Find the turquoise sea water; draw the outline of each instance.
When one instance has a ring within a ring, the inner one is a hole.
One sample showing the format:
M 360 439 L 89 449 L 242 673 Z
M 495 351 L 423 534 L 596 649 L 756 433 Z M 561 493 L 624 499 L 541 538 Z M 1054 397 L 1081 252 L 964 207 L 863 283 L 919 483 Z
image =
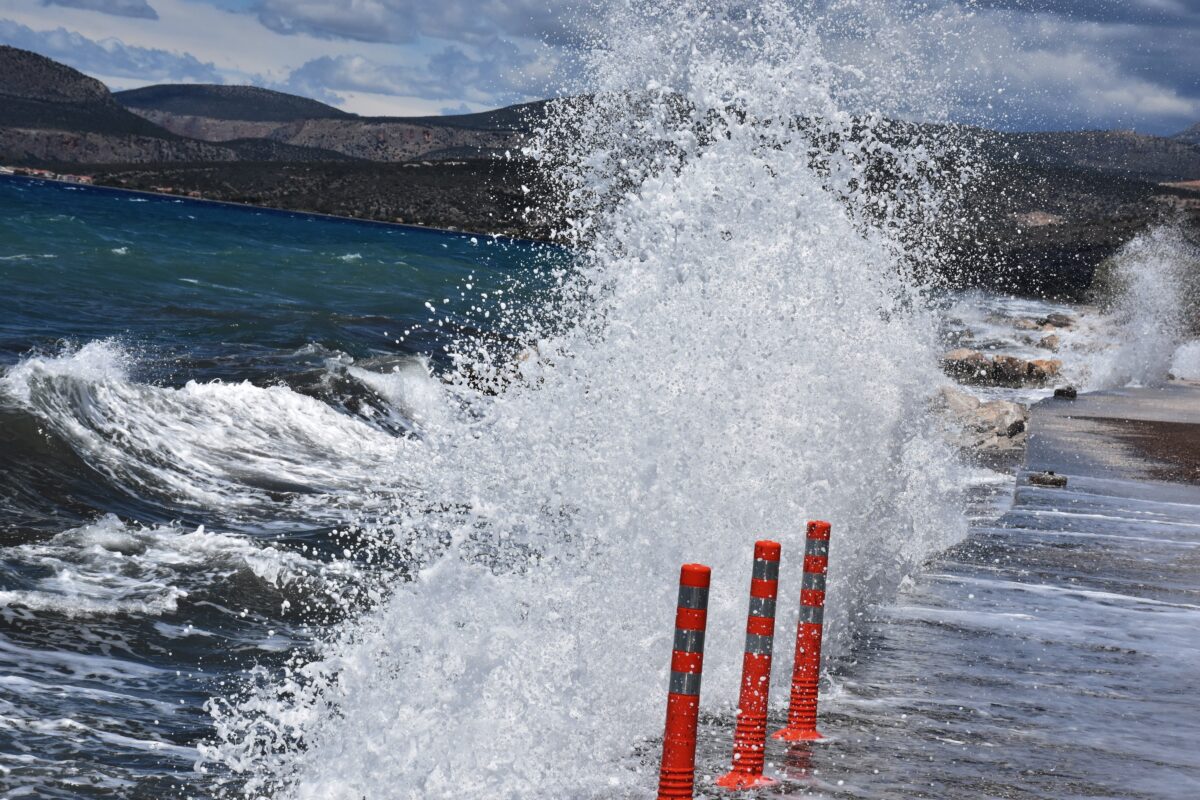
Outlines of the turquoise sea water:
M 413 436 L 446 343 L 468 337 L 498 342 L 493 313 L 514 278 L 563 257 L 549 249 L 485 237 L 356 222 L 12 178 L 0 178 L 0 585 L 0 795 L 27 788 L 40 797 L 133 797 L 205 796 L 208 777 L 195 771 L 195 744 L 211 732 L 205 703 L 224 694 L 244 669 L 276 662 L 307 644 L 326 615 L 314 599 L 357 590 L 346 566 L 330 565 L 334 530 L 358 513 L 397 441 Z
M 131 346 L 153 349 L 157 357 L 213 358 L 222 363 L 200 366 L 204 377 L 240 376 L 238 358 L 317 345 L 355 355 L 437 352 L 438 326 L 428 326 L 427 300 L 446 307 L 437 316 L 456 324 L 468 324 L 458 292 L 470 282 L 477 294 L 502 285 L 506 277 L 530 263 L 532 247 L 507 240 L 329 218 L 13 178 L 0 178 L 0 359 L 9 363 L 33 348 L 53 347 L 63 338 L 79 340 L 118 336 Z M 415 325 L 421 328 L 402 342 L 398 333 Z

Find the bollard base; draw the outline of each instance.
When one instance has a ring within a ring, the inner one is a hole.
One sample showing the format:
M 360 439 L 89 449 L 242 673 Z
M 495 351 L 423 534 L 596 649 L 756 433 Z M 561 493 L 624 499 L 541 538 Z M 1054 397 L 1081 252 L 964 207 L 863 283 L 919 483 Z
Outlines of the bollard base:
M 715 785 L 724 789 L 735 791 L 767 787 L 777 785 L 779 781 L 762 775 L 751 775 L 735 771 L 732 771 L 715 779 Z
M 773 733 L 771 737 L 773 739 L 789 742 L 814 741 L 820 741 L 826 738 L 816 729 L 807 730 L 786 728 Z

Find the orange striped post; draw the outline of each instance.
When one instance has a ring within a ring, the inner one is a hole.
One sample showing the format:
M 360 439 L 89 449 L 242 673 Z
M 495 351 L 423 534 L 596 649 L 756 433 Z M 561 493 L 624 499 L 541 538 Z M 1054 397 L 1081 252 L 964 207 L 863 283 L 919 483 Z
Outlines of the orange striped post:
M 755 543 L 742 679 L 734 738 L 732 771 L 716 779 L 716 785 L 731 790 L 741 790 L 773 785 L 776 781 L 763 775 L 769 691 L 781 544 L 771 541 L 759 541 Z
M 798 623 L 788 722 L 785 728 L 773 734 L 773 738 L 791 742 L 820 740 L 824 738 L 816 728 L 823 625 L 823 614 L 831 525 L 822 521 L 808 522 L 801 596 L 800 617 Z
M 709 567 L 698 564 L 684 564 L 681 569 L 676 624 L 658 794 L 658 800 L 691 800 L 694 791 L 695 763 L 699 700 L 708 599 L 711 571 Z

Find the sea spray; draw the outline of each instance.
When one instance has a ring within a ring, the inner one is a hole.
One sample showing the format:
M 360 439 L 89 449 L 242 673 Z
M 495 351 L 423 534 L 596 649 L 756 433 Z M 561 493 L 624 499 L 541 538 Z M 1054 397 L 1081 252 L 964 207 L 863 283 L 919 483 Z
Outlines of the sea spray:
M 414 488 L 376 534 L 383 550 L 402 551 L 413 580 L 397 581 L 389 598 L 331 636 L 315 660 L 296 659 L 283 674 L 261 669 L 249 689 L 212 703 L 217 735 L 203 747 L 205 769 L 227 776 L 231 794 L 317 798 L 490 796 L 503 798 L 645 796 L 655 767 L 639 752 L 660 727 L 678 563 L 697 560 L 714 568 L 703 703 L 733 721 L 748 547 L 768 535 L 784 543 L 781 597 L 798 597 L 805 518 L 821 517 L 834 524 L 828 628 L 831 661 L 847 652 L 856 616 L 889 594 L 931 553 L 957 540 L 963 533 L 951 458 L 927 421 L 926 402 L 939 383 L 933 322 L 908 266 L 886 202 L 854 178 L 878 143 L 859 108 L 843 108 L 818 36 L 780 3 L 752 11 L 716 3 L 626 4 L 606 22 L 610 36 L 587 57 L 597 90 L 587 102 L 561 104 L 530 151 L 555 167 L 573 219 L 568 235 L 580 248 L 559 292 L 518 337 L 529 345 L 497 394 L 476 391 L 470 344 L 461 347 L 451 413 L 412 447 L 399 448 L 393 468 Z M 894 169 L 919 171 L 931 156 L 895 151 Z M 795 603 L 784 602 L 780 629 L 795 625 Z M 579 147 L 562 148 L 553 138 L 569 131 Z M 854 143 L 821 150 L 818 139 Z
M 1200 251 L 1177 227 L 1158 227 L 1140 235 L 1114 255 L 1097 281 L 1107 293 L 1102 340 L 1116 343 L 1091 354 L 1086 364 L 1086 387 L 1093 390 L 1133 385 L 1146 386 L 1160 385 L 1167 380 L 1176 350 L 1187 337 L 1189 326 L 1194 324 L 1195 302 L 1200 296 Z

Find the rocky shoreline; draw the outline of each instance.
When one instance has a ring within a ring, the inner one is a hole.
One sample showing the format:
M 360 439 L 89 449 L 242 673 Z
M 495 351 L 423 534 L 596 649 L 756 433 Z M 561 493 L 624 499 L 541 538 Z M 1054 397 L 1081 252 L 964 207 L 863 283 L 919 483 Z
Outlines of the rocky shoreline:
M 972 391 L 1031 389 L 1066 397 L 1074 396 L 1076 390 L 1063 381 L 1063 361 L 1059 358 L 1026 358 L 1002 352 L 989 355 L 981 348 L 959 346 L 945 353 L 940 361 L 943 371 L 959 386 L 943 386 L 933 400 L 934 411 L 942 421 L 945 438 L 971 461 L 993 466 L 1013 465 L 1025 451 L 1031 406 L 1016 399 L 982 397 Z M 989 323 L 1010 329 L 1015 341 L 1047 351 L 1059 351 L 1061 333 L 1077 326 L 1078 318 L 1055 312 L 1041 317 L 1003 317 L 995 314 L 988 317 Z M 980 344 L 961 320 L 951 318 L 946 339 L 948 343 L 961 345 Z M 983 342 L 983 346 L 996 350 L 997 342 Z

